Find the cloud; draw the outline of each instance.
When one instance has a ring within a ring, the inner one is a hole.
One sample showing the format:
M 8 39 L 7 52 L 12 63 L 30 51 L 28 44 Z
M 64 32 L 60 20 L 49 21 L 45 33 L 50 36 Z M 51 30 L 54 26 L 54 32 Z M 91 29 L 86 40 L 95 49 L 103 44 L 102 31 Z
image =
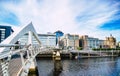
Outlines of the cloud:
M 76 14 L 75 18 L 77 22 L 77 24 L 79 27 L 77 30 L 77 32 L 83 35 L 85 34 L 89 34 L 88 35 L 100 38 L 105 39 L 105 37 L 111 35 L 109 34 L 114 34 L 112 35 L 117 36 L 118 40 L 119 39 L 118 35 L 120 34 L 117 33 L 119 30 L 115 31 L 117 30 L 109 30 L 104 29 L 104 30 L 99 27 L 101 27 L 105 25 L 105 23 L 111 22 L 112 21 L 117 19 L 115 18 L 119 18 L 114 15 L 119 12 L 119 8 L 118 7 L 120 4 L 119 2 L 116 2 L 112 3 L 112 1 L 103 0 L 105 1 L 95 0 L 89 1 L 89 2 L 88 4 L 88 0 L 84 0 L 76 2 L 73 3 L 75 4 L 71 3 L 72 5 L 71 7 L 74 12 L 73 12 L 75 16 Z M 109 26 L 106 28 L 111 28 L 115 27 L 113 28 L 117 27 L 113 25 L 114 26 L 110 27 Z
M 19 20 L 15 14 L 1 7 L 0 10 L 0 24 L 10 24 L 15 25 L 19 24 Z
M 109 34 L 112 34 L 118 38 L 119 33 L 118 32 L 119 30 L 104 30 L 99 27 L 105 26 L 104 25 L 105 23 L 109 23 L 110 21 L 119 19 L 117 16 L 118 11 L 119 13 L 119 9 L 118 7 L 120 4 L 120 2 L 113 0 L 115 1 L 103 0 L 91 0 L 93 1 L 85 0 L 22 0 L 16 3 L 14 2 L 9 3 L 7 2 L 3 3 L 3 7 L 10 10 L 13 13 L 19 18 L 20 22 L 18 25 L 25 25 L 32 21 L 34 26 L 38 33 L 55 32 L 56 30 L 60 30 L 64 32 L 65 33 L 73 33 L 82 35 L 87 34 L 91 36 L 102 38 L 102 39 L 106 37 L 104 36 L 109 36 Z M 113 25 L 112 29 L 114 27 Z

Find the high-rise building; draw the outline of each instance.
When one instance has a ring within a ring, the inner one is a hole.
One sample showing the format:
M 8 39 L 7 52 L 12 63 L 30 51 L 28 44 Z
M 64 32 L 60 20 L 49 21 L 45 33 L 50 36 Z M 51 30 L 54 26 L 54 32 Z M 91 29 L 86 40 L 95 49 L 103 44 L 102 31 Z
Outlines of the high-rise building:
M 12 34 L 13 30 L 12 30 L 11 26 L 4 26 L 0 25 L 0 42 L 1 42 L 5 39 L 11 34 Z
M 56 45 L 59 41 L 59 38 L 63 36 L 65 34 L 61 31 L 59 30 L 55 32 L 56 36 Z

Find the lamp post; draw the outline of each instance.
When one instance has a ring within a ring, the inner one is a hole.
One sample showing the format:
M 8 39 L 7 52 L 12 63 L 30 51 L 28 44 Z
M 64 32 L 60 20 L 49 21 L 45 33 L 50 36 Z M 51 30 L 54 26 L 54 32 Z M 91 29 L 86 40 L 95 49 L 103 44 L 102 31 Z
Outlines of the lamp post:
M 74 51 L 75 49 L 75 34 L 74 36 Z
M 67 49 L 67 39 L 65 37 L 66 43 L 66 51 Z
M 67 39 L 65 35 L 64 42 L 65 46 L 64 44 L 65 50 L 67 50 Z

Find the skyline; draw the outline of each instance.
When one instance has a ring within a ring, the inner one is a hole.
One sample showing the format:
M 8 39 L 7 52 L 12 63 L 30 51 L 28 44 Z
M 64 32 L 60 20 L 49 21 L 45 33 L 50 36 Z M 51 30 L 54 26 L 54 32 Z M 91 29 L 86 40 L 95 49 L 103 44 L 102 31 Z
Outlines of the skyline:
M 101 38 L 99 39 L 104 39 L 112 34 L 113 36 L 117 38 L 117 41 L 120 41 L 120 17 L 120 1 L 118 0 L 77 0 L 73 1 L 75 0 L 0 0 L 0 25 L 11 25 L 15 31 L 16 30 L 20 28 L 20 27 L 25 25 L 31 22 L 31 20 L 35 28 L 38 33 L 55 32 L 55 31 L 60 30 L 64 32 L 64 33 L 68 33 L 84 35 L 88 35 L 94 37 Z

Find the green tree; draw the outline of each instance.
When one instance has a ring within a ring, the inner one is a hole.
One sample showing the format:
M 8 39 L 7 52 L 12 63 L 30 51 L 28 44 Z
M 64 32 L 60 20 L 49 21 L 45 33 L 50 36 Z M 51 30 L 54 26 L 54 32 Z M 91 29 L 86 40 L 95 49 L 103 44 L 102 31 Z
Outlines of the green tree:
M 77 47 L 77 50 L 82 50 L 84 48 L 80 47 Z

